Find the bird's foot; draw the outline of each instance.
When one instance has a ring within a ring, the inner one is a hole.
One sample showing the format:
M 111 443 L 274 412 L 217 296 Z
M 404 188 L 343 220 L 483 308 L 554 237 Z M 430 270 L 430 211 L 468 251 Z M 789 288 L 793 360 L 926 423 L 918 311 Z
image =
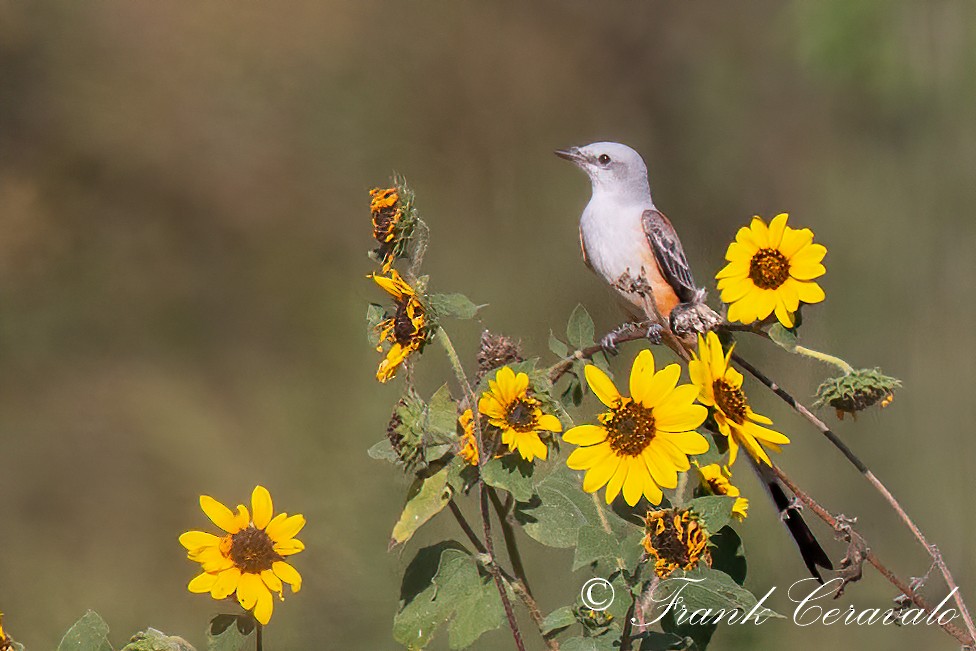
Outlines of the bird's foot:
M 660 345 L 662 342 L 662 338 L 664 329 L 660 324 L 652 323 L 647 325 L 646 331 L 644 335 L 653 345 Z
M 785 521 L 789 518 L 790 511 L 802 511 L 804 507 L 802 502 L 798 498 L 794 496 L 783 510 L 779 514 L 781 521 Z
M 619 326 L 601 339 L 600 345 L 604 352 L 610 355 L 618 355 L 618 345 L 624 341 L 633 339 L 635 334 L 641 331 L 639 325 L 629 322 Z

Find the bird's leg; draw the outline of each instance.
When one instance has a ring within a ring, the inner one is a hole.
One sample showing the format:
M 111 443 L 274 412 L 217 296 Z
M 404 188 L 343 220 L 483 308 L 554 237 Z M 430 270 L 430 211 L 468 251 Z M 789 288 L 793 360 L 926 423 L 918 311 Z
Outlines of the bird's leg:
M 628 322 L 619 326 L 605 336 L 600 341 L 600 345 L 604 352 L 610 355 L 618 355 L 618 344 L 625 339 L 630 340 L 636 333 L 640 332 L 640 326 L 632 322 Z
M 648 322 L 646 331 L 644 335 L 653 345 L 660 345 L 662 342 L 663 328 L 660 324 Z

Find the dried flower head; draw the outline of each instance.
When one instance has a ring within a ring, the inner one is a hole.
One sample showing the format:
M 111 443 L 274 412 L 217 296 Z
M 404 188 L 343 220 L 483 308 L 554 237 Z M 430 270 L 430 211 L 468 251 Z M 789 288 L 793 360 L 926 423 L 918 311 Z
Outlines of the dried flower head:
M 709 534 L 700 523 L 696 513 L 687 509 L 663 509 L 648 512 L 645 518 L 645 535 L 642 541 L 642 545 L 647 554 L 654 559 L 656 575 L 665 580 L 677 569 L 691 570 L 701 563 L 711 566 L 711 557 L 708 547 Z
M 504 335 L 496 335 L 487 330 L 482 333 L 479 351 L 477 356 L 478 366 L 477 382 L 489 372 L 505 365 L 518 363 L 524 361 L 520 342 L 515 341 Z
M 895 390 L 903 386 L 900 380 L 883 374 L 879 369 L 859 369 L 840 377 L 830 378 L 822 383 L 817 390 L 815 406 L 820 407 L 828 405 L 835 409 L 838 418 L 842 420 L 845 413 L 853 414 L 879 403 L 882 408 L 887 407 L 893 399 Z
M 3 628 L 2 623 L 3 613 L 0 613 L 0 651 L 10 651 L 14 648 L 12 639 L 6 634 Z
M 421 301 L 415 288 L 406 282 L 396 270 L 391 270 L 388 277 L 372 275 L 374 281 L 394 299 L 394 313 L 376 326 L 379 342 L 377 351 L 382 352 L 384 343 L 391 344 L 378 368 L 376 375 L 377 380 L 384 383 L 395 377 L 399 368 L 412 353 L 421 351 L 429 340 L 433 333 L 433 325 L 428 315 L 427 309 Z
M 478 466 L 479 462 L 479 456 L 477 442 L 474 431 L 473 414 L 472 409 L 468 409 L 463 412 L 459 418 L 461 448 L 459 454 L 469 465 Z
M 412 205 L 414 194 L 401 183 L 398 187 L 382 188 L 375 188 L 370 191 L 371 200 L 370 206 L 374 238 L 380 245 L 370 253 L 372 258 L 382 265 L 382 274 L 389 272 L 397 258 L 403 254 L 412 234 L 416 219 Z

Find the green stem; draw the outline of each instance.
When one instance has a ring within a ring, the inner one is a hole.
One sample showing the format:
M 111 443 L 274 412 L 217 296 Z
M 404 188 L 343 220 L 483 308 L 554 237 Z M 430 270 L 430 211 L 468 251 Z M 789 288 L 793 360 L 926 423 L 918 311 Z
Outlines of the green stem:
M 837 367 L 843 371 L 846 376 L 854 372 L 853 367 L 844 360 L 836 356 L 811 349 L 803 346 L 798 345 L 794 347 L 794 352 Z
M 497 514 L 507 551 L 514 574 L 524 587 L 525 591 L 531 596 L 532 592 L 529 585 L 514 530 L 509 519 L 511 508 L 511 502 L 503 505 L 497 493 L 493 488 L 488 488 L 489 496 Z
M 256 622 L 256 651 L 263 651 L 263 626 L 260 622 Z

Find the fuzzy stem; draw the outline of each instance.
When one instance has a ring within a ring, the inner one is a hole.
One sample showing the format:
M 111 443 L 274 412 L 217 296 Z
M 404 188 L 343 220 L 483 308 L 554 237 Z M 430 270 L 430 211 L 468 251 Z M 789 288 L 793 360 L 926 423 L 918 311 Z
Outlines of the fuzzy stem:
M 531 595 L 530 589 L 514 530 L 510 520 L 510 515 L 512 504 L 510 499 L 503 505 L 495 489 L 489 487 L 488 493 L 497 515 L 512 568 L 514 574 L 523 585 L 527 593 Z
M 467 378 L 459 357 L 446 331 L 441 326 L 437 331 L 436 338 L 444 349 L 472 412 L 475 437 L 478 454 L 479 466 L 478 480 L 480 511 L 482 522 L 485 554 L 488 559 L 487 566 L 496 586 L 518 651 L 526 651 L 511 602 L 508 595 L 495 555 L 491 529 L 488 493 L 489 488 L 483 481 L 481 470 L 486 462 L 479 411 L 473 390 Z
M 797 353 L 837 367 L 846 375 L 848 375 L 854 372 L 853 367 L 844 360 L 836 356 L 811 349 L 803 346 L 796 345 L 793 350 Z

